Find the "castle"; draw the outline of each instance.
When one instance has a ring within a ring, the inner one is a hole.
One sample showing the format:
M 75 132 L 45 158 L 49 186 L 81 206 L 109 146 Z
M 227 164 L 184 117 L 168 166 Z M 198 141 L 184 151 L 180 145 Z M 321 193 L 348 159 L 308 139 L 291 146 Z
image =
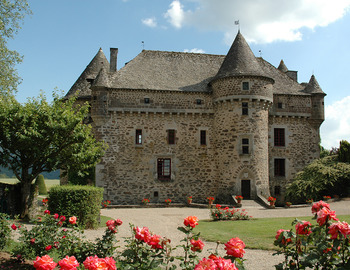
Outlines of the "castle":
M 144 50 L 118 71 L 117 60 L 118 49 L 111 47 L 109 64 L 101 48 L 69 91 L 65 97 L 78 96 L 78 102 L 89 102 L 91 106 L 91 121 L 96 139 L 105 141 L 109 146 L 103 159 L 96 167 L 96 185 L 105 188 L 104 197 L 114 204 L 139 204 L 143 198 L 149 198 L 153 202 L 164 202 L 168 197 L 174 202 L 185 202 L 187 196 L 193 196 L 193 202 L 205 202 L 207 196 L 214 196 L 219 203 L 230 202 L 233 194 L 241 195 L 246 199 L 255 199 L 259 196 L 267 197 L 271 195 L 277 197 L 277 202 L 283 202 L 286 184 L 301 170 L 320 155 L 319 127 L 324 120 L 324 94 L 313 74 L 308 83 L 297 83 L 297 71 L 290 71 L 282 61 L 277 69 L 261 57 L 256 57 L 239 31 L 227 55 L 218 55 Z

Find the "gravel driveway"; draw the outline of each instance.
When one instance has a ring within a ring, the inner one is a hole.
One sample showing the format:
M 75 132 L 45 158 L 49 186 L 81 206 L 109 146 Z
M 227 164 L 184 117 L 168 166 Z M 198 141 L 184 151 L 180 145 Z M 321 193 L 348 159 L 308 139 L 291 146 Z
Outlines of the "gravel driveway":
M 183 225 L 183 220 L 188 216 L 196 216 L 200 219 L 209 219 L 209 213 L 208 209 L 202 208 L 193 208 L 185 207 L 183 208 L 170 207 L 166 208 L 110 208 L 101 210 L 102 215 L 111 217 L 116 219 L 118 218 L 123 221 L 123 225 L 119 227 L 118 238 L 123 242 L 123 237 L 127 237 L 131 235 L 130 229 L 128 225 L 130 223 L 140 227 L 146 226 L 153 232 L 164 237 L 171 239 L 174 246 L 180 243 L 179 241 L 183 238 L 183 234 L 177 230 L 177 227 Z M 243 207 L 249 214 L 255 218 L 272 217 L 286 217 L 311 216 L 311 206 L 299 207 L 292 207 L 288 209 L 282 208 L 270 209 L 266 209 L 258 205 L 251 205 L 245 206 L 243 200 Z M 269 269 L 275 269 L 274 265 L 282 261 L 283 257 L 273 256 L 274 251 L 253 250 L 247 249 L 244 258 L 246 259 L 245 263 L 246 269 L 250 270 Z M 350 200 L 343 200 L 336 202 L 330 202 L 331 209 L 336 211 L 337 215 L 350 215 Z M 93 239 L 102 235 L 104 229 L 100 229 L 95 231 L 85 231 L 88 238 Z M 215 248 L 216 244 L 209 242 L 205 242 L 205 250 Z M 202 256 L 209 256 L 205 252 Z M 224 255 L 223 250 L 219 253 Z

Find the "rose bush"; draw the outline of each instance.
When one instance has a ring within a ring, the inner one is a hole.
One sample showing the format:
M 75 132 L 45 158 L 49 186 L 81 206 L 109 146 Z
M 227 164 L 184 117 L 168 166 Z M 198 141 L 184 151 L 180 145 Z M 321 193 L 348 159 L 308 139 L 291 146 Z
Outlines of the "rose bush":
M 350 269 L 350 227 L 348 223 L 344 222 L 340 222 L 336 216 L 335 211 L 331 211 L 329 204 L 321 201 L 314 203 L 312 207 L 312 214 L 314 214 L 317 223 L 313 226 L 310 222 L 302 221 L 297 219 L 291 224 L 295 225 L 295 233 L 291 230 L 278 230 L 274 244 L 283 249 L 276 254 L 283 254 L 285 260 L 276 266 L 276 269 Z
M 211 208 L 210 210 L 210 214 L 211 218 L 215 221 L 222 220 L 248 220 L 252 218 L 252 216 L 249 216 L 245 209 L 234 208 L 230 209 L 227 207 L 222 208 L 220 204 L 216 204 L 215 207 Z

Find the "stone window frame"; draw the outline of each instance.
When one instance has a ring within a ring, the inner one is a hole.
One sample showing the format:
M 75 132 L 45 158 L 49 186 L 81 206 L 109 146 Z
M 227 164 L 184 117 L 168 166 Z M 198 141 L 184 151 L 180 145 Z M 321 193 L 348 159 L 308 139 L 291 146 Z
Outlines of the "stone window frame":
M 242 90 L 245 91 L 250 91 L 251 90 L 250 87 L 250 82 L 248 81 L 243 81 L 242 84 Z
M 241 103 L 242 107 L 242 115 L 249 115 L 249 103 L 247 102 L 243 102 Z
M 135 129 L 135 145 L 142 145 L 143 143 L 142 129 Z
M 249 145 L 249 138 L 242 138 L 241 141 L 242 148 L 241 150 L 243 155 L 245 155 L 250 154 L 249 147 L 250 143 Z
M 167 141 L 169 145 L 175 145 L 176 143 L 176 130 L 174 129 L 168 129 L 167 132 Z
M 167 181 L 171 181 L 172 160 L 172 159 L 168 157 L 158 157 L 156 161 L 157 176 L 157 180 L 164 182 Z
M 202 105 L 203 105 L 203 100 L 199 98 L 198 97 L 195 101 L 195 104 L 199 106 Z
M 253 151 L 253 135 L 251 134 L 240 134 L 238 137 L 238 143 L 237 147 L 240 156 L 250 157 L 252 155 Z M 248 153 L 246 152 L 247 150 L 248 152 Z M 243 150 L 244 149 L 246 150 Z
M 206 146 L 207 144 L 207 130 L 203 129 L 201 129 L 200 132 L 200 137 L 199 135 L 200 139 L 200 145 L 202 146 Z

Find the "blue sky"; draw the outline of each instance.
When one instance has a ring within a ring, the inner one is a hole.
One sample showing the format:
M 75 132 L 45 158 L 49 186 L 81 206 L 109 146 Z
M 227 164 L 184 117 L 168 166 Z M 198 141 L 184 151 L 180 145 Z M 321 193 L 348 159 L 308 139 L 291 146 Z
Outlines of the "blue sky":
M 28 0 L 34 15 L 26 18 L 22 27 L 15 39 L 9 42 L 9 47 L 24 55 L 24 60 L 18 67 L 18 71 L 23 81 L 19 87 L 17 97 L 22 103 L 29 97 L 36 97 L 42 89 L 49 99 L 54 88 L 67 92 L 81 73 L 101 47 L 109 60 L 109 47 L 118 47 L 118 69 L 137 55 L 144 48 L 148 50 L 181 51 L 189 51 L 212 54 L 226 54 L 237 32 L 236 20 L 240 20 L 240 29 L 256 56 L 261 56 L 277 68 L 282 58 L 289 70 L 298 70 L 298 82 L 308 82 L 313 73 L 327 96 L 325 100 L 326 110 L 326 119 L 321 128 L 322 145 L 329 149 L 338 146 L 341 139 L 350 140 L 350 89 L 348 80 L 350 61 L 350 0 L 327 1 L 323 0 L 154 0 L 147 1 L 141 0 Z

